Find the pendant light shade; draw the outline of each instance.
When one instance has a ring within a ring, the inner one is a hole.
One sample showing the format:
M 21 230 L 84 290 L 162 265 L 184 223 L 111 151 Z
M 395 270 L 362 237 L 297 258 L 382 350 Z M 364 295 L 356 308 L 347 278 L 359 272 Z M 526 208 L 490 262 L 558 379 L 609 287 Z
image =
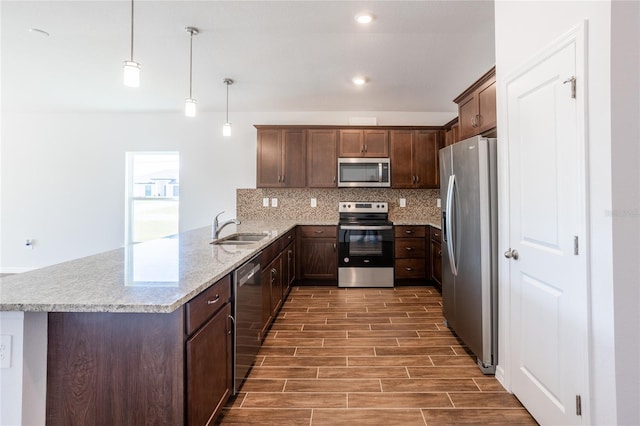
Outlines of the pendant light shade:
M 195 117 L 196 115 L 197 107 L 196 100 L 191 98 L 189 98 L 185 100 L 185 116 L 190 117 Z
M 234 82 L 233 80 L 229 78 L 225 78 L 223 81 L 224 84 L 226 84 L 226 120 L 223 126 L 223 136 L 227 137 L 231 136 L 231 124 L 229 121 L 229 86 L 233 84 Z
M 125 61 L 123 66 L 124 70 L 124 85 L 128 87 L 139 87 L 140 79 L 140 64 L 132 61 Z
M 134 0 L 131 0 L 131 25 L 130 48 L 130 60 L 124 62 L 123 68 L 124 72 L 124 79 L 123 81 L 125 86 L 130 87 L 139 87 L 140 81 L 140 64 L 134 61 L 133 57 L 134 37 Z
M 195 117 L 197 108 L 196 105 L 196 100 L 192 96 L 192 76 L 193 40 L 193 36 L 198 34 L 199 30 L 194 27 L 186 27 L 185 29 L 190 35 L 190 40 L 189 63 L 189 98 L 186 99 L 185 104 L 185 116 L 190 117 Z

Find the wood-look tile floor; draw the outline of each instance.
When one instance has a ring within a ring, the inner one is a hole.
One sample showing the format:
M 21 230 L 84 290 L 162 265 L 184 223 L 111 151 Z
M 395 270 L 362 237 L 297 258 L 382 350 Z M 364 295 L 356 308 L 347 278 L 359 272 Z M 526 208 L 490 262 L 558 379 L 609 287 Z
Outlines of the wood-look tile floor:
M 514 396 L 506 392 L 494 377 L 483 375 L 461 341 L 443 325 L 441 296 L 434 287 L 398 287 L 391 289 L 344 289 L 333 287 L 294 287 L 288 297 L 264 342 L 255 364 L 237 397 L 228 404 L 218 424 L 337 425 L 430 425 L 453 424 L 537 424 Z

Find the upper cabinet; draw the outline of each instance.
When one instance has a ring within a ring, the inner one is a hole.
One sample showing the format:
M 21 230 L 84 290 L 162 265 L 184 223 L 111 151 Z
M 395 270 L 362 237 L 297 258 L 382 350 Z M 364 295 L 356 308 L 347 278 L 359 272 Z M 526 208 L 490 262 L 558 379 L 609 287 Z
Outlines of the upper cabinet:
M 307 187 L 337 187 L 337 131 L 334 129 L 308 129 L 307 152 Z
M 458 104 L 459 118 L 459 141 L 476 135 L 489 133 L 495 130 L 497 122 L 496 117 L 496 96 L 495 73 L 495 66 L 453 101 Z
M 388 131 L 379 129 L 361 130 L 363 129 L 341 129 L 339 132 L 339 157 L 389 157 L 389 152 Z
M 459 141 L 459 130 L 458 117 L 456 117 L 442 127 L 444 127 L 444 147 L 448 146 Z
M 305 167 L 306 149 L 306 132 L 302 129 L 258 129 L 257 148 L 257 187 L 306 187 L 306 171 Z
M 390 130 L 392 188 L 439 188 L 438 152 L 441 147 L 441 131 L 437 130 Z

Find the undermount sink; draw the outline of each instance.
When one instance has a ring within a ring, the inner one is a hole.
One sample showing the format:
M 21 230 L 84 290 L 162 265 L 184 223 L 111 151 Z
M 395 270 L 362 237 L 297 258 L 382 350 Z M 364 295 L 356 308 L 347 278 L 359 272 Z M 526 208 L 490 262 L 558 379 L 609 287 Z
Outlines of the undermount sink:
M 227 236 L 211 242 L 211 244 L 218 245 L 233 245 L 252 244 L 262 240 L 269 235 L 265 233 L 238 233 Z

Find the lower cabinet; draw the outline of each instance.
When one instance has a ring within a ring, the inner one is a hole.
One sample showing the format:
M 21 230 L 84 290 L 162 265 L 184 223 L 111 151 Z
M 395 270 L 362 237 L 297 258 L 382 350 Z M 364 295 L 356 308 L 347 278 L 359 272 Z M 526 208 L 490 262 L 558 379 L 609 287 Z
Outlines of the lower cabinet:
M 295 256 L 295 229 L 288 232 L 264 249 L 261 256 L 261 266 L 262 274 L 261 278 L 262 290 L 262 317 L 260 339 L 265 337 L 271 324 L 275 318 L 278 311 L 286 299 L 292 283 L 295 278 L 295 272 L 291 272 L 291 269 L 295 270 L 295 260 L 291 257 Z
M 395 278 L 402 283 L 403 280 L 419 280 L 423 281 L 427 278 L 426 269 L 427 263 L 425 235 L 425 226 L 421 225 L 413 225 L 409 226 L 403 225 L 399 225 L 394 227 L 395 241 Z
M 441 237 L 441 233 L 440 229 L 434 227 L 430 227 L 430 246 L 431 268 L 431 280 L 439 286 L 441 287 L 442 273 L 442 260 Z
M 187 424 L 192 425 L 203 425 L 212 424 L 214 419 L 225 404 L 230 394 L 232 383 L 231 335 L 229 325 L 229 317 L 231 313 L 231 305 L 228 303 L 191 337 L 186 341 L 187 391 Z
M 298 248 L 299 246 L 298 262 L 299 272 L 298 279 L 303 281 L 307 280 L 318 281 L 337 281 L 337 226 L 298 226 Z
M 136 425 L 140 424 L 197 426 L 213 424 L 232 392 L 230 303 L 231 280 L 229 274 L 172 313 L 110 313 L 90 312 L 68 313 L 48 313 L 47 380 L 46 424 L 91 424 Z

